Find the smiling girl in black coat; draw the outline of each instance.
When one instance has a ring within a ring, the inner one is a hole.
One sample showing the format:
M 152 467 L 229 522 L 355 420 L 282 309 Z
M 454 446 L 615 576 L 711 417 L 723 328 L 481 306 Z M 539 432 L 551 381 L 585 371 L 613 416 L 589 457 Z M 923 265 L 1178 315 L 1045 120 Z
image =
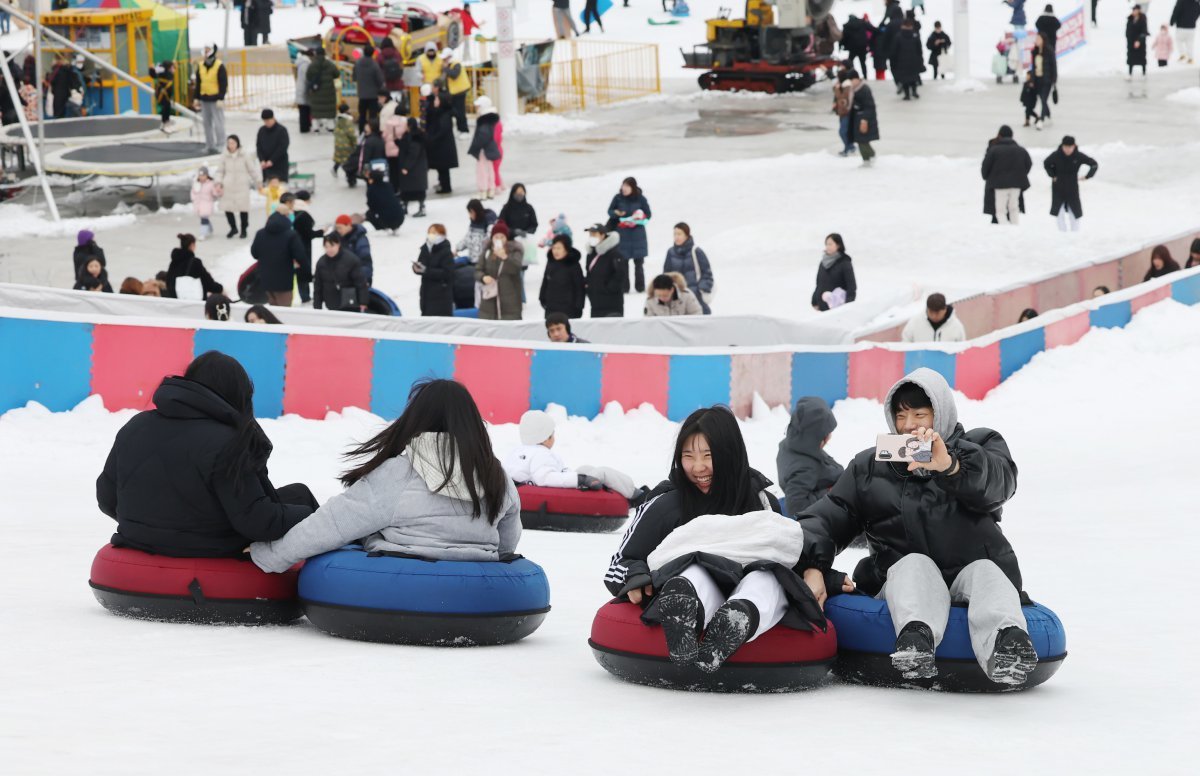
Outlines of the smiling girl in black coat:
M 845 252 L 844 242 L 840 234 L 832 233 L 826 237 L 824 250 L 817 270 L 816 283 L 811 302 L 814 309 L 822 312 L 830 310 L 830 306 L 822 296 L 827 292 L 832 292 L 839 288 L 845 291 L 845 303 L 853 302 L 856 298 L 857 286 L 851 258 Z
M 309 489 L 300 483 L 275 489 L 268 478 L 267 462 L 273 446 L 254 418 L 251 380 L 237 360 L 212 350 L 193 360 L 182 377 L 166 377 L 154 394 L 154 409 L 138 414 L 119 431 L 96 486 L 99 509 L 118 523 L 112 544 L 173 557 L 239 557 L 250 542 L 277 540 L 318 507 Z

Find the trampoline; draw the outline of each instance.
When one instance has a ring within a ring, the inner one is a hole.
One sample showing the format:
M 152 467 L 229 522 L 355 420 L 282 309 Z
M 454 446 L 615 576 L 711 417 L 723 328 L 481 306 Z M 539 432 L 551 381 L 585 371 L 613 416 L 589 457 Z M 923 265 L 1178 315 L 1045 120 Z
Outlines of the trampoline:
M 65 146 L 98 145 L 120 143 L 139 138 L 149 139 L 164 137 L 161 127 L 161 119 L 155 115 L 120 115 L 116 116 L 96 116 L 50 120 L 44 122 L 44 142 L 49 145 Z M 25 145 L 25 139 L 19 124 L 5 126 L 0 134 L 0 144 L 11 145 Z M 181 116 L 177 116 L 172 119 L 175 125 L 170 134 L 188 133 L 193 127 L 192 119 Z M 36 124 L 30 127 L 36 136 Z
M 96 175 L 116 177 L 153 177 L 194 172 L 202 164 L 216 164 L 220 154 L 208 152 L 204 142 L 165 140 L 104 143 L 62 148 L 47 154 L 44 167 L 47 172 L 71 175 Z

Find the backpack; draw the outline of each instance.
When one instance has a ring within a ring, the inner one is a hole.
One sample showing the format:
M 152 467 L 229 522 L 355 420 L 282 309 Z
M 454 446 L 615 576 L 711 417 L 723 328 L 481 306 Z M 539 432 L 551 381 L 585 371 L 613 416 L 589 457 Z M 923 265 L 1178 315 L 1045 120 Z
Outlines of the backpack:
M 386 80 L 389 82 L 400 81 L 403 77 L 403 68 L 398 58 L 389 57 L 382 60 L 382 69 Z

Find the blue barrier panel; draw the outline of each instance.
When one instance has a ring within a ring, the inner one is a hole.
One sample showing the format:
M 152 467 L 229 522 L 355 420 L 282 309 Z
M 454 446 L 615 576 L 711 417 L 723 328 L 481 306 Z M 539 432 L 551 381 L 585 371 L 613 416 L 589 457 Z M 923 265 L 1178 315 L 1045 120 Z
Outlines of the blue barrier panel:
M 23 406 L 29 401 L 35 401 L 54 411 L 67 411 L 90 395 L 92 355 L 92 324 L 0 318 L 0 413 Z
M 454 379 L 455 347 L 449 344 L 398 341 L 393 340 L 379 340 L 375 342 L 371 391 L 371 412 L 389 420 L 396 418 L 404 411 L 412 384 L 416 381 L 425 378 Z M 497 379 L 503 379 L 503 375 L 497 375 Z
M 693 410 L 718 404 L 728 405 L 730 401 L 731 383 L 731 357 L 723 355 L 701 356 L 671 355 L 669 363 L 667 415 L 670 420 L 683 421 Z
M 792 363 L 792 408 L 799 398 L 805 396 L 819 396 L 832 406 L 837 401 L 847 397 L 849 385 L 849 353 L 794 353 Z
M 1171 287 L 1173 299 L 1181 303 L 1191 305 L 1200 304 L 1200 275 L 1194 275 L 1194 276 L 1174 282 Z
M 1045 350 L 1045 328 L 1039 328 L 1004 339 L 1000 341 L 1000 353 L 1001 381 L 1005 380 L 1029 362 L 1036 354 Z
M 935 350 L 908 351 L 905 356 L 904 373 L 908 374 L 918 368 L 924 367 L 940 373 L 946 380 L 950 387 L 954 388 L 956 384 L 956 375 L 957 355 Z
M 1130 301 L 1123 301 L 1103 306 L 1090 312 L 1089 319 L 1091 327 L 1108 328 L 1122 328 L 1130 322 L 1132 315 Z
M 194 355 L 198 356 L 206 351 L 219 351 L 237 360 L 247 372 L 254 385 L 253 403 L 256 417 L 275 418 L 283 415 L 283 403 L 287 340 L 287 335 L 264 332 L 231 331 L 211 329 L 198 329 L 194 339 Z
M 602 368 L 603 361 L 601 353 L 581 351 L 541 350 L 532 350 L 529 405 L 530 409 L 544 410 L 549 403 L 563 405 L 569 415 L 595 418 L 601 412 Z

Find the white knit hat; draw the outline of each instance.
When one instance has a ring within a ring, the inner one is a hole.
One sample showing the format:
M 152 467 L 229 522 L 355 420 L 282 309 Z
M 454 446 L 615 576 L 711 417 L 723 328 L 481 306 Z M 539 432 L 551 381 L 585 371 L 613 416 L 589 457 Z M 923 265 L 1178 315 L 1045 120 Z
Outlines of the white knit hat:
M 526 445 L 534 445 L 541 444 L 555 434 L 555 422 L 546 412 L 535 410 L 525 412 L 522 416 L 519 427 L 521 444 Z

